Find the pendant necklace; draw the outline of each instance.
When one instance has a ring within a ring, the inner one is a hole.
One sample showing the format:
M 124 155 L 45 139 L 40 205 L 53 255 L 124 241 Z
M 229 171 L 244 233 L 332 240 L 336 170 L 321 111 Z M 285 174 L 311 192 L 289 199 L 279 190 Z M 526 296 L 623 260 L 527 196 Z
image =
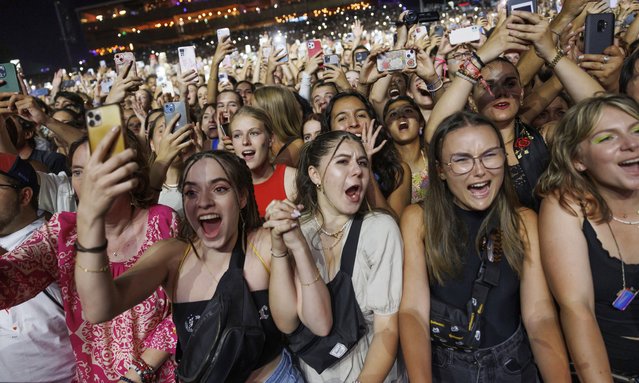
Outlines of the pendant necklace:
M 625 268 L 621 252 L 617 240 L 611 227 L 607 221 L 607 224 L 611 234 L 617 250 L 621 264 L 622 276 L 622 289 L 618 292 L 615 300 L 613 301 L 612 306 L 620 311 L 624 311 L 630 304 L 636 296 L 639 291 L 638 291 L 632 287 L 626 287 Z

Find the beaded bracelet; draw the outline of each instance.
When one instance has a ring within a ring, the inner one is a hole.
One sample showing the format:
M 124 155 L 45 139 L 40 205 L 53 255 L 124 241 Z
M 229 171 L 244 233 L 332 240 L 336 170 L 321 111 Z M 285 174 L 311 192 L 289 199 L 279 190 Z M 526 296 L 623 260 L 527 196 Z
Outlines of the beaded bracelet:
M 463 73 L 459 70 L 455 73 L 456 76 L 465 80 L 469 82 L 474 85 L 479 81 Z
M 124 376 L 121 376 L 119 379 L 119 381 L 127 383 L 135 383 L 134 381 Z
M 133 359 L 130 367 L 129 368 L 134 370 L 140 377 L 143 383 L 152 383 L 155 379 L 155 374 L 154 369 L 150 366 L 142 359 L 138 358 L 139 359 Z
M 74 246 L 76 250 L 76 251 L 88 253 L 101 253 L 107 249 L 108 245 L 108 240 L 105 240 L 105 243 L 102 245 L 90 248 L 87 248 L 83 247 L 76 239 Z

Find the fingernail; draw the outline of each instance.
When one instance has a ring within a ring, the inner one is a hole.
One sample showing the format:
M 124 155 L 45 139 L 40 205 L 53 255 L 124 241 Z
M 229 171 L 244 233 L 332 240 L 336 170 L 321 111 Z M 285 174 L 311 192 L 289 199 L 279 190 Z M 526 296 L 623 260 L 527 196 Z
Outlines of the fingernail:
M 293 222 L 295 223 L 292 223 L 291 227 L 293 227 L 293 228 L 298 226 L 297 222 Z
M 110 130 L 114 132 L 119 130 L 119 127 L 117 126 L 113 126 L 115 127 L 111 127 L 113 128 Z
M 301 212 L 299 210 L 295 209 L 294 210 L 291 215 L 292 218 L 299 218 L 301 216 Z
M 583 60 L 584 56 L 582 55 L 581 55 L 576 58 L 579 60 Z

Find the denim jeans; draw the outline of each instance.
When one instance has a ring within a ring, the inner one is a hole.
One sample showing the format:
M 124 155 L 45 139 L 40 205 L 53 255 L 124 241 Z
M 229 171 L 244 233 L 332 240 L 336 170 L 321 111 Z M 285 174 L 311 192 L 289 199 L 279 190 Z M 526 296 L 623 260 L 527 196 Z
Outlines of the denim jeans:
M 271 375 L 264 383 L 303 383 L 305 382 L 300 371 L 293 365 L 291 356 L 289 352 L 285 349 L 283 349 L 281 358 L 280 362 L 274 371 Z
M 525 332 L 521 324 L 513 335 L 502 343 L 492 347 L 471 352 L 467 352 L 448 349 L 435 343 L 432 344 L 432 360 L 433 382 L 452 383 L 457 382 L 516 383 L 535 383 L 539 382 L 536 366 L 534 362 L 531 349 Z

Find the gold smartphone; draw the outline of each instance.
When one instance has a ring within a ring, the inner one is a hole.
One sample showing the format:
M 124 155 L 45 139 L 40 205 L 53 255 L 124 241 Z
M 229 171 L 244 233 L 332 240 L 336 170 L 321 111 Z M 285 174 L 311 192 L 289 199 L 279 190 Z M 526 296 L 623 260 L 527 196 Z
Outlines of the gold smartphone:
M 107 133 L 114 127 L 119 126 L 120 130 L 117 140 L 111 149 L 107 157 L 124 151 L 126 147 L 124 136 L 124 125 L 121 110 L 119 104 L 111 104 L 92 109 L 86 112 L 86 119 L 88 132 L 90 152 L 93 153 L 99 144 L 104 138 Z

